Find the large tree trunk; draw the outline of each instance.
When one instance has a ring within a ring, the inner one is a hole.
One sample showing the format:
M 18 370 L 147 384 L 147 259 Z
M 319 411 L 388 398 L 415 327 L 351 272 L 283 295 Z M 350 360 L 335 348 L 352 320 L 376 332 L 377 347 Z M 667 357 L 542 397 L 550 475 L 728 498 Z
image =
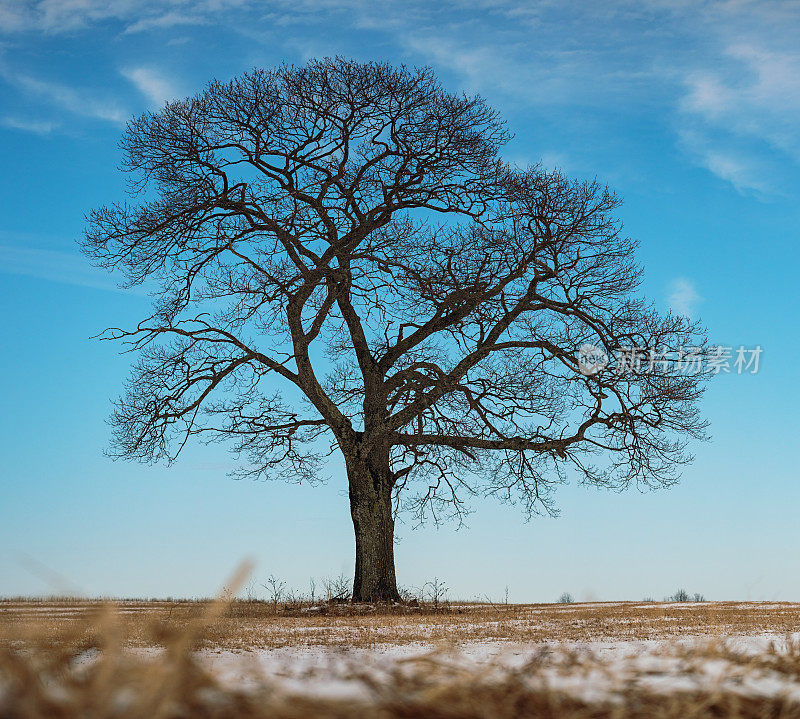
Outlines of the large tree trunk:
M 385 459 L 364 460 L 358 457 L 347 458 L 346 463 L 348 473 L 351 514 L 354 526 L 356 547 L 353 600 L 365 602 L 386 601 L 400 601 L 396 583 L 394 556 L 394 524 L 391 499 L 392 485 L 387 452 Z

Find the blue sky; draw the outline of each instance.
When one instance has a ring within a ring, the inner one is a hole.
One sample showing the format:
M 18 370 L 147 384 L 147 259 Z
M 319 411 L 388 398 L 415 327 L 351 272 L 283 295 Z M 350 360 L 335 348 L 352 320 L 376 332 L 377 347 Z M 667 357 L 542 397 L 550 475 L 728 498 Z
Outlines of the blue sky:
M 108 595 L 207 595 L 244 556 L 256 560 L 255 583 L 272 572 L 302 590 L 310 577 L 351 572 L 353 543 L 342 467 L 335 461 L 323 488 L 230 480 L 231 458 L 218 448 L 194 447 L 172 468 L 114 463 L 102 456 L 110 432 L 104 421 L 131 362 L 115 347 L 89 338 L 107 326 L 131 324 L 145 315 L 148 297 L 117 290 L 114 279 L 90 268 L 76 250 L 85 211 L 123 196 L 117 143 L 127 117 L 199 89 L 212 77 L 224 79 L 250 68 L 333 54 L 433 66 L 449 89 L 482 93 L 504 115 L 515 134 L 505 157 L 521 164 L 537 161 L 609 183 L 627 202 L 620 212 L 628 232 L 641 240 L 647 292 L 658 304 L 702 319 L 715 343 L 764 347 L 758 375 L 722 375 L 713 382 L 702 407 L 711 424 L 712 440 L 695 448 L 697 459 L 672 490 L 620 494 L 567 486 L 556 495 L 562 516 L 525 522 L 519 510 L 479 500 L 466 528 L 415 529 L 400 523 L 397 562 L 399 583 L 416 587 L 436 575 L 446 580 L 453 596 L 502 596 L 506 584 L 512 600 L 553 600 L 564 590 L 586 599 L 659 598 L 681 586 L 716 599 L 800 599 L 797 444 L 797 281 L 800 209 L 800 50 L 800 6 L 790 2 L 489 2 L 319 2 L 251 3 L 246 0 L 209 0 L 200 3 L 75 0 L 0 1 L 0 299 L 3 347 L 0 357 L 0 596 L 71 590 Z

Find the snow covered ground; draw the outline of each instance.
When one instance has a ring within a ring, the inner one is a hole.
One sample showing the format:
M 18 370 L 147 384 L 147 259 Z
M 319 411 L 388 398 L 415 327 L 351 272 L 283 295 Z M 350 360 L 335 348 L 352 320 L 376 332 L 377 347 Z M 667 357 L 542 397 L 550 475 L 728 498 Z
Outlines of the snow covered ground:
M 443 613 L 407 615 L 354 615 L 262 614 L 263 604 L 215 621 L 206 634 L 204 646 L 196 655 L 201 665 L 227 687 L 242 689 L 269 684 L 306 695 L 357 697 L 407 672 L 452 672 L 502 680 L 515 672 L 590 702 L 635 687 L 654 692 L 724 691 L 750 696 L 777 695 L 800 699 L 800 605 L 775 602 L 725 602 L 671 603 L 600 602 L 569 605 L 531 605 L 453 604 Z M 202 605 L 195 604 L 130 602 L 115 606 L 119 620 L 129 628 L 135 655 L 156 659 L 162 651 L 148 647 L 144 628 L 151 619 L 181 622 Z M 0 621 L 8 625 L 49 622 L 55 627 L 76 623 L 98 609 L 99 603 L 0 603 Z
M 699 636 L 668 640 L 627 640 L 537 644 L 500 642 L 480 642 L 453 647 L 421 644 L 385 645 L 369 649 L 320 646 L 287 647 L 247 652 L 201 651 L 201 663 L 225 685 L 240 688 L 262 685 L 265 680 L 288 692 L 330 698 L 366 699 L 374 686 L 412 667 L 414 671 L 426 666 L 479 676 L 484 680 L 499 679 L 508 672 L 525 672 L 551 689 L 566 692 L 586 702 L 603 701 L 634 687 L 657 693 L 690 692 L 727 692 L 753 697 L 779 696 L 800 701 L 800 683 L 797 676 L 771 667 L 770 657 L 792 655 L 800 646 L 800 632 L 789 636 L 764 633 L 757 635 L 715 639 Z
M 0 602 L 0 626 L 9 637 L 39 636 L 40 655 L 26 649 L 24 640 L 12 661 L 38 672 L 37 657 L 67 663 L 49 682 L 67 681 L 66 694 L 81 696 L 88 686 L 85 673 L 101 676 L 111 685 L 108 696 L 165 681 L 179 700 L 206 701 L 203 687 L 213 687 L 215 701 L 251 702 L 251 716 L 268 716 L 280 704 L 292 719 L 298 702 L 315 702 L 316 716 L 341 716 L 342 705 L 366 707 L 381 716 L 423 716 L 440 698 L 455 710 L 446 716 L 459 717 L 458 701 L 468 708 L 480 703 L 490 716 L 513 717 L 520 702 L 530 708 L 529 716 L 539 716 L 539 708 L 561 702 L 553 716 L 617 716 L 608 707 L 624 706 L 624 716 L 696 717 L 800 717 L 800 605 L 788 603 L 599 603 L 568 605 L 453 605 L 445 612 L 421 613 L 339 612 L 310 616 L 291 608 L 240 606 L 206 620 L 202 603 L 43 604 Z M 61 631 L 65 641 L 78 641 L 77 661 L 53 651 L 52 639 Z M 418 713 L 404 713 L 411 702 Z M 495 708 L 507 697 L 502 713 Z M 739 712 L 743 701 L 749 713 Z

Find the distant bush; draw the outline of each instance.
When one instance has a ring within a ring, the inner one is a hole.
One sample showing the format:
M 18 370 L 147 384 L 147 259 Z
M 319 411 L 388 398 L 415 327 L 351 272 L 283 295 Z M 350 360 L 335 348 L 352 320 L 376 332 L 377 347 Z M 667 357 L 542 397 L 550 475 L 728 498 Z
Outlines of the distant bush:
M 277 614 L 277 607 L 279 602 L 283 599 L 286 587 L 286 583 L 274 575 L 270 575 L 267 579 L 261 586 L 267 590 L 269 600 L 273 605 L 273 609 Z
M 705 598 L 702 594 L 698 593 L 691 595 L 684 589 L 680 589 L 672 595 L 665 598 L 665 601 L 674 602 L 703 602 L 707 600 Z
M 417 604 L 424 600 L 423 591 L 414 587 L 406 586 L 398 586 L 398 592 L 402 601 L 406 603 L 411 603 L 416 602 Z
M 447 603 L 447 596 L 449 589 L 444 582 L 435 576 L 434 579 L 425 583 L 422 588 L 423 598 L 426 598 L 435 608 L 439 609 L 440 603 Z
M 322 580 L 327 602 L 346 602 L 351 599 L 352 591 L 352 580 L 341 572 L 337 577 L 329 578 L 325 578 Z
M 569 592 L 565 592 L 557 599 L 558 603 L 563 604 L 570 604 L 574 602 L 573 596 Z

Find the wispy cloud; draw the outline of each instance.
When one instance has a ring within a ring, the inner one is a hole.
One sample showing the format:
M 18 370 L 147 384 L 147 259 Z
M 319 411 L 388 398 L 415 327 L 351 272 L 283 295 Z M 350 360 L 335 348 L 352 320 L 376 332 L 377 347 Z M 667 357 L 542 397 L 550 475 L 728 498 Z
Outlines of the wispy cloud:
M 252 0 L 177 0 L 166 4 L 159 0 L 0 0 L 0 32 L 37 31 L 53 34 L 113 22 L 120 33 L 130 35 L 201 24 L 222 23 L 254 40 L 274 46 L 276 41 L 302 55 L 367 52 L 357 41 L 360 32 L 387 50 L 385 55 L 415 63 L 430 63 L 458 79 L 464 89 L 480 92 L 511 109 L 541 110 L 577 126 L 605 113 L 635 115 L 671 122 L 677 148 L 691 160 L 739 190 L 763 195 L 775 191 L 774 166 L 782 163 L 794 172 L 800 168 L 800 137 L 795 128 L 800 106 L 800 55 L 796 40 L 800 27 L 800 5 L 790 0 L 650 0 L 609 0 L 603 3 L 512 0 L 449 0 L 443 4 L 419 0 L 298 0 L 268 3 L 266 8 Z M 173 83 L 151 68 L 126 68 L 125 75 L 155 105 L 176 94 Z M 119 121 L 119 108 L 96 100 L 81 105 L 87 113 Z M 60 95 L 59 103 L 77 112 L 75 97 Z M 38 86 L 37 91 L 59 97 L 56 88 Z M 319 31 L 324 26 L 336 32 Z
M 706 69 L 691 73 L 685 80 L 686 92 L 679 105 L 683 117 L 681 133 L 684 141 L 690 135 L 689 149 L 695 151 L 701 164 L 740 190 L 778 191 L 772 179 L 774 171 L 771 166 L 787 160 L 800 164 L 800 135 L 796 132 L 797 117 L 800 112 L 800 51 L 764 48 L 767 38 L 728 46 L 715 69 Z
M 127 23 L 126 32 L 133 33 L 179 25 L 204 24 L 212 18 L 233 8 L 257 4 L 249 0 L 199 0 L 191 3 L 180 0 L 166 3 L 162 0 L 0 0 L 0 34 L 7 33 L 37 31 L 53 34 L 73 31 L 110 21 Z
M 670 286 L 668 298 L 668 303 L 672 310 L 678 314 L 691 318 L 695 315 L 696 307 L 703 299 L 697 291 L 694 284 L 691 280 L 684 277 L 680 277 L 673 280 Z
M 722 179 L 731 183 L 735 188 L 741 192 L 752 190 L 759 192 L 767 192 L 771 189 L 761 176 L 755 172 L 745 159 L 722 151 L 709 149 L 702 153 L 702 164 L 714 174 Z
M 707 128 L 697 121 L 684 120 L 683 125 L 677 129 L 678 147 L 697 165 L 709 171 L 723 181 L 729 183 L 740 193 L 764 198 L 784 194 L 784 189 L 780 185 L 780 171 L 775 162 L 771 168 L 766 159 L 745 142 L 729 133 L 717 132 L 709 132 Z
M 413 54 L 460 75 L 468 87 L 484 93 L 501 93 L 528 105 L 584 108 L 625 107 L 628 113 L 651 112 L 653 107 L 662 107 L 664 118 L 673 117 L 678 147 L 693 161 L 742 192 L 765 196 L 784 192 L 779 175 L 800 167 L 800 134 L 795 130 L 800 109 L 800 52 L 795 41 L 800 30 L 800 4 L 777 0 L 686 3 L 660 0 L 649 3 L 615 0 L 597 5 L 542 2 L 534 7 L 518 2 L 499 2 L 480 10 L 486 22 L 479 28 L 456 9 L 452 17 L 408 25 L 398 40 Z M 455 3 L 461 12 L 470 3 Z
M 131 34 L 145 32 L 151 30 L 165 29 L 178 26 L 202 25 L 209 24 L 210 20 L 200 16 L 171 11 L 160 15 L 156 15 L 139 19 L 128 25 L 125 29 L 125 34 Z
M 123 125 L 129 114 L 121 105 L 114 100 L 97 98 L 88 91 L 62 84 L 11 71 L 6 68 L 0 66 L 0 74 L 5 80 L 31 95 L 37 96 L 62 109 L 74 114 Z
M 50 133 L 59 126 L 57 122 L 23 118 L 9 116 L 0 118 L 0 125 L 12 129 L 42 135 L 46 135 Z
M 12 33 L 26 28 L 29 24 L 30 8 L 23 2 L 12 0 L 0 0 L 0 28 L 6 33 Z
M 53 34 L 72 31 L 111 19 L 121 19 L 158 12 L 158 4 L 147 0 L 135 2 L 128 0 L 1 0 L 0 5 L 0 28 L 7 33 L 18 31 L 41 31 Z
M 121 74 L 128 80 L 149 100 L 152 105 L 159 106 L 165 102 L 174 98 L 180 94 L 171 81 L 164 77 L 161 72 L 149 67 L 132 67 L 121 70 Z
M 52 281 L 110 291 L 122 291 L 108 273 L 91 266 L 86 258 L 76 253 L 56 250 L 6 245 L 0 245 L 0 271 L 7 274 L 27 276 Z

